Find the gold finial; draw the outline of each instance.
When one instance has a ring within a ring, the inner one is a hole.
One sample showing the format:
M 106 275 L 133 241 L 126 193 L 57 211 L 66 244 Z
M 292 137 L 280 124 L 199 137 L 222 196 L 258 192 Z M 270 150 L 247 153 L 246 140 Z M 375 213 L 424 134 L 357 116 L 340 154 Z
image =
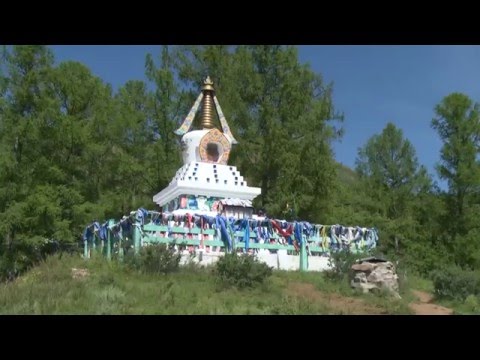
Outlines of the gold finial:
M 213 82 L 208 75 L 207 78 L 204 80 L 202 88 L 202 91 L 215 91 L 214 87 L 213 86 Z
M 203 81 L 202 91 L 204 94 L 202 105 L 202 113 L 201 124 L 202 128 L 207 129 L 211 129 L 215 127 L 213 122 L 214 118 L 214 113 L 213 115 L 214 108 L 212 94 L 215 90 L 213 86 L 213 82 L 208 75 L 204 82 Z

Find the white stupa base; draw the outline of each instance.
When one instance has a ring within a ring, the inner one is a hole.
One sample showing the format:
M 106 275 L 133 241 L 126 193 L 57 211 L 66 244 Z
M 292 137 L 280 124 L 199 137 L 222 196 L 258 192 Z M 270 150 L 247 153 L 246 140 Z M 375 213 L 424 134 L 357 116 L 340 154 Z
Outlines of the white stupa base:
M 164 206 L 165 204 L 181 195 L 191 195 L 224 198 L 234 198 L 246 200 L 252 200 L 261 193 L 261 189 L 254 187 L 248 187 L 246 182 L 240 174 L 236 167 L 234 166 L 192 161 L 178 170 L 176 175 L 167 188 L 164 189 L 153 197 L 153 201 L 160 206 Z

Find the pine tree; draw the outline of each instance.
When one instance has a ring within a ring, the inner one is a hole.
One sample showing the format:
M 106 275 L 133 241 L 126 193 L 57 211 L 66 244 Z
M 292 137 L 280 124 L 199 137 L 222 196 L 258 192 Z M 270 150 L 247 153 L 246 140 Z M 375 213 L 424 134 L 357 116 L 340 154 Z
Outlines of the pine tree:
M 332 86 L 323 83 L 321 77 L 313 72 L 310 67 L 299 63 L 297 51 L 294 47 L 274 46 L 195 46 L 176 49 L 178 54 L 177 73 L 187 89 L 195 85 L 208 73 L 214 81 L 219 100 L 226 115 L 233 133 L 237 135 L 240 144 L 232 150 L 231 163 L 237 165 L 249 184 L 261 187 L 263 194 L 256 199 L 256 206 L 265 209 L 270 216 L 300 217 L 313 221 L 320 221 L 325 214 L 336 177 L 331 142 L 342 134 L 333 126 L 335 122 L 343 120 L 342 116 L 335 111 L 332 100 Z
M 448 246 L 451 252 L 454 253 L 458 264 L 472 266 L 480 264 L 480 224 L 478 220 L 478 212 L 480 208 L 479 196 L 480 190 L 480 164 L 479 160 L 480 140 L 480 121 L 479 104 L 472 101 L 468 96 L 458 93 L 453 93 L 444 98 L 435 108 L 436 117 L 432 121 L 432 126 L 438 133 L 444 144 L 441 150 L 441 161 L 437 168 L 439 176 L 448 181 L 448 193 L 445 198 L 447 209 L 446 217 L 444 222 L 446 231 L 451 235 L 448 240 Z
M 432 186 L 431 179 L 424 166 L 420 166 L 413 146 L 408 139 L 404 139 L 402 130 L 397 128 L 392 123 L 388 123 L 381 134 L 372 136 L 363 147 L 359 149 L 356 165 L 356 170 L 364 184 L 365 193 L 369 199 L 364 205 L 372 215 L 376 217 L 376 225 L 383 228 L 383 244 L 386 249 L 404 250 L 408 247 L 408 243 L 414 238 L 420 224 L 416 221 L 416 217 L 413 210 L 414 198 L 423 194 L 429 192 Z

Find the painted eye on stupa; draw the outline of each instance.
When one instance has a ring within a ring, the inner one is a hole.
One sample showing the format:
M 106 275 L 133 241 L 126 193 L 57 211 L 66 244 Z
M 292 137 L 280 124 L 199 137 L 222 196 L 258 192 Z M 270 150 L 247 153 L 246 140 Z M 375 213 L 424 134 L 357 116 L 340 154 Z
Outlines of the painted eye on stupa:
M 201 139 L 199 149 L 200 147 L 200 154 L 201 160 L 206 162 L 215 163 L 225 164 L 227 163 L 231 145 L 227 138 L 217 129 L 212 129 Z

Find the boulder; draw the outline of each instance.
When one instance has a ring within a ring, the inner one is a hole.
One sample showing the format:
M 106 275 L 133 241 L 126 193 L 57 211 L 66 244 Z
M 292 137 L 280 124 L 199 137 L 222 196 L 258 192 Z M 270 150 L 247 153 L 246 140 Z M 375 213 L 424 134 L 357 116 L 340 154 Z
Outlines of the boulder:
M 357 261 L 351 268 L 353 271 L 353 278 L 350 285 L 355 288 L 360 288 L 364 292 L 374 291 L 378 290 L 385 289 L 398 298 L 400 299 L 398 281 L 398 276 L 394 264 L 391 262 L 375 258 L 370 258 Z
M 82 269 L 72 268 L 72 278 L 75 279 L 81 279 L 85 278 L 89 276 L 89 272 L 88 269 Z
M 374 270 L 376 266 L 376 264 L 368 263 L 363 263 L 359 264 L 356 264 L 352 265 L 352 270 L 362 272 L 370 272 Z

